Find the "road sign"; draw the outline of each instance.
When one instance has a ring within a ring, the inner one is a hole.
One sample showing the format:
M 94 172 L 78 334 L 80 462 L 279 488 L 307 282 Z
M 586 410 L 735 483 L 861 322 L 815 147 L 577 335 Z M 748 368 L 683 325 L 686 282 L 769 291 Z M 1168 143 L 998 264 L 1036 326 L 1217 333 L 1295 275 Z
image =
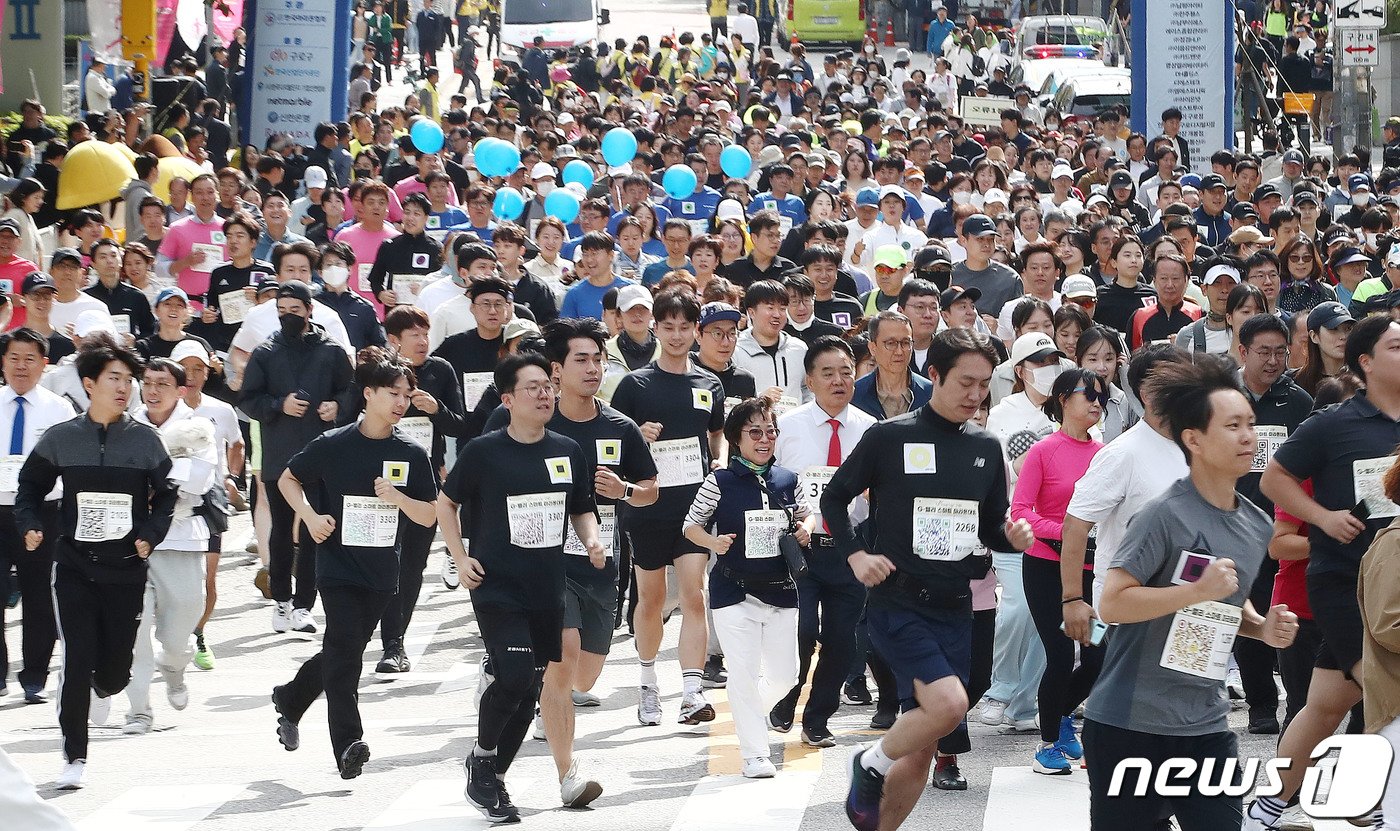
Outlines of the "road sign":
M 1349 28 L 1340 30 L 1342 58 L 1342 66 L 1379 66 L 1379 30 L 1374 28 Z
M 1341 29 L 1352 28 L 1384 28 L 1386 24 L 1386 0 L 1335 0 L 1334 11 L 1332 20 L 1335 26 Z

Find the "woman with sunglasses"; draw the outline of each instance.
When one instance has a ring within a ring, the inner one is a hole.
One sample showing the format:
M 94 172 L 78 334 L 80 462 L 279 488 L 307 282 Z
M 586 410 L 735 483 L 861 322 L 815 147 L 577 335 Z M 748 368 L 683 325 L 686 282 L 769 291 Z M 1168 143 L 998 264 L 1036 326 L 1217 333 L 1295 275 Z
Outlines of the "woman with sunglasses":
M 1076 484 L 1103 445 L 1095 436 L 1110 393 L 1107 383 L 1093 370 L 1078 367 L 1060 373 L 1042 407 L 1047 417 L 1061 425 L 1057 431 L 1031 448 L 1024 458 L 1011 505 L 1011 518 L 1027 520 L 1035 531 L 1036 541 L 1024 554 L 1022 577 L 1026 602 L 1045 652 L 1045 667 L 1037 694 L 1042 745 L 1033 756 L 1032 769 L 1045 775 L 1069 775 L 1072 761 L 1084 755 L 1075 730 L 1072 713 L 1087 696 L 1102 666 L 1102 650 L 1095 644 L 1080 645 L 1078 668 L 1075 664 L 1075 644 L 1062 633 L 1060 548 L 1064 517 Z M 1079 592 L 1086 597 L 1092 590 L 1092 553 L 1079 573 Z
M 736 405 L 725 420 L 724 434 L 733 453 L 727 467 L 708 473 L 684 521 L 683 532 L 688 541 L 714 552 L 718 559 L 709 577 L 709 604 L 728 668 L 728 693 L 743 762 L 742 774 L 748 778 L 771 778 L 777 773 L 770 757 L 768 713 L 797 682 L 797 586 L 781 550 L 780 537 L 791 532 L 803 546 L 808 544 L 814 521 L 796 499 L 797 475 L 773 462 L 779 430 L 770 400 L 752 397 Z
M 1323 282 L 1323 268 L 1315 244 L 1307 238 L 1300 236 L 1286 243 L 1279 252 L 1282 285 L 1279 293 L 1278 308 L 1292 315 L 1315 307 L 1325 302 L 1338 300 L 1332 288 Z

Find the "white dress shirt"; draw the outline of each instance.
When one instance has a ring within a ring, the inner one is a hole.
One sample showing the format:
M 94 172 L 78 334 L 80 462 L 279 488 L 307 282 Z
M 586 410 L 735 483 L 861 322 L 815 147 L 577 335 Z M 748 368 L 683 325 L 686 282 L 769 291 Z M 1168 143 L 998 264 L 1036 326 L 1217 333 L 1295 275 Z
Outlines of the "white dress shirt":
M 840 441 L 841 457 L 843 462 L 848 458 L 866 431 L 878 421 L 874 417 L 849 404 L 834 417 L 828 414 L 813 401 L 795 408 L 777 419 L 780 431 L 775 450 L 775 459 L 778 464 L 798 474 L 800 483 L 803 472 L 811 468 L 825 467 L 828 459 L 828 450 L 832 432 L 828 419 L 834 418 L 841 424 L 837 431 Z M 863 495 L 853 502 L 849 511 L 852 524 L 862 522 L 868 516 L 868 505 Z M 805 488 L 798 496 L 805 503 L 810 495 Z M 820 514 L 819 505 L 807 504 L 813 514 Z M 820 520 L 816 532 L 821 533 Z
M 49 427 L 70 420 L 78 413 L 68 400 L 41 386 L 37 385 L 24 395 L 25 417 L 21 459 L 26 458 Z M 5 457 L 8 464 L 11 436 L 18 405 L 14 388 L 7 385 L 0 388 L 0 456 Z M 11 490 L 0 490 L 0 505 L 12 506 L 15 502 L 15 492 Z M 48 495 L 47 500 L 55 500 L 61 496 L 61 482 Z
M 253 307 L 248 312 L 232 342 L 232 347 L 251 353 L 280 329 L 276 303 L 269 301 Z M 355 351 L 349 340 L 343 321 L 335 310 L 313 299 L 311 321 L 324 327 L 328 337 L 343 348 L 353 358 Z

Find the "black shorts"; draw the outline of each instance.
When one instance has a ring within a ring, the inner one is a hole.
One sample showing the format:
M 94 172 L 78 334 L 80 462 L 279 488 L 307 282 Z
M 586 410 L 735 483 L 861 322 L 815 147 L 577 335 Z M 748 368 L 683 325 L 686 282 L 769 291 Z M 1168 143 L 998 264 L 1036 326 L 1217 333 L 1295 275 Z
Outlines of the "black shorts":
M 579 582 L 566 578 L 562 629 L 578 629 L 581 649 L 592 654 L 605 656 L 609 653 L 616 615 L 617 593 L 614 585 L 596 582 Z
M 222 548 L 222 542 L 223 534 L 220 532 L 211 532 L 207 549 L 207 552 L 217 556 L 221 554 Z
M 1315 575 L 1309 574 L 1306 581 L 1308 599 L 1314 620 L 1322 636 L 1315 666 L 1322 669 L 1338 670 L 1349 678 L 1352 669 L 1362 657 L 1363 627 L 1357 596 L 1357 575 L 1349 572 L 1330 572 Z
M 917 706 L 914 681 L 931 683 L 945 677 L 957 677 L 966 688 L 971 665 L 973 620 L 971 610 L 951 610 L 928 614 L 870 605 L 866 610 L 867 629 L 871 645 L 888 664 L 895 677 L 902 710 L 907 711 Z
M 536 669 L 542 669 L 550 662 L 559 662 L 562 657 L 562 626 L 563 608 L 539 610 L 524 610 L 484 604 L 475 606 L 474 612 L 485 647 L 493 666 L 501 666 L 503 653 L 530 651 Z
M 1085 719 L 1082 731 L 1090 790 L 1090 831 L 1138 831 L 1155 827 L 1164 816 L 1174 815 L 1181 831 L 1215 831 L 1240 828 L 1243 818 L 1242 797 L 1202 792 L 1200 788 L 1179 777 L 1173 779 L 1171 785 L 1189 785 L 1187 796 L 1169 798 L 1156 795 L 1154 783 L 1146 783 L 1144 796 L 1135 795 L 1141 772 L 1124 771 L 1118 796 L 1108 796 L 1115 770 L 1124 760 L 1145 758 L 1151 763 L 1153 774 L 1166 760 L 1182 758 L 1194 760 L 1199 764 L 1213 760 L 1213 782 L 1219 782 L 1225 760 L 1238 759 L 1238 739 L 1232 731 L 1192 736 L 1157 735 L 1125 729 Z M 1230 784 L 1239 784 L 1240 775 L 1237 768 Z
M 679 523 L 674 528 L 665 530 L 655 527 L 641 528 L 627 531 L 632 549 L 632 563 L 635 567 L 645 571 L 656 571 L 674 563 L 681 556 L 691 554 L 709 554 L 705 550 L 686 539 L 681 532 L 681 527 Z

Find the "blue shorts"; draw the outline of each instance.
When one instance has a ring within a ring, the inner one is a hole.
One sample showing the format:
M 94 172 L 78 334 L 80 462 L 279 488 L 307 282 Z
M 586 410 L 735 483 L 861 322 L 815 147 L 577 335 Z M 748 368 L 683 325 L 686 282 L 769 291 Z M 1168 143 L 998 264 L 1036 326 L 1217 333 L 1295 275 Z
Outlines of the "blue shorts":
M 914 695 L 914 682 L 931 683 L 945 677 L 957 677 L 966 688 L 969 681 L 972 647 L 972 615 L 970 610 L 949 610 L 923 614 L 901 609 L 869 606 L 866 611 L 868 632 L 871 644 L 890 667 L 896 679 L 898 693 L 904 712 L 917 706 Z

